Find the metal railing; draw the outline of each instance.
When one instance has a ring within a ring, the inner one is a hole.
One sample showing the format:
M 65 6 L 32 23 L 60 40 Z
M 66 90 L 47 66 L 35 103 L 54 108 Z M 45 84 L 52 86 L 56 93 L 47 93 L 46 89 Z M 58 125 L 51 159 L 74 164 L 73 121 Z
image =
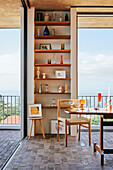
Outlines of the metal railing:
M 16 124 L 20 125 L 21 121 L 21 113 L 20 115 L 21 111 L 20 98 L 20 96 L 1 96 L 0 94 L 0 124 L 4 125 L 6 124 L 10 125 L 8 124 L 18 125 Z
M 78 99 L 84 99 L 85 101 L 85 105 L 83 106 L 87 108 L 88 106 L 87 105 L 87 101 L 89 103 L 89 107 L 92 108 L 98 107 L 99 104 L 101 108 L 106 108 L 105 104 L 107 104 L 108 100 L 108 96 L 101 96 L 101 102 L 98 102 L 98 96 L 78 96 Z M 97 115 L 93 115 L 89 117 L 91 118 L 91 124 L 94 125 L 99 125 L 100 121 L 100 117 Z M 113 106 L 113 96 L 109 97 L 111 98 L 111 103 Z
M 0 124 L 2 125 L 6 125 L 4 124 L 9 125 L 9 124 L 13 125 L 20 125 L 21 123 L 21 109 L 20 100 L 20 96 L 1 96 L 0 94 Z M 98 96 L 78 96 L 78 99 L 84 99 L 85 101 L 85 105 L 83 106 L 87 108 L 87 100 L 89 104 L 90 109 L 91 108 L 98 107 Z M 100 121 L 100 120 L 99 116 L 93 115 L 94 116 L 90 116 L 91 120 L 91 124 L 94 125 L 99 125 Z M 104 108 L 107 107 L 103 104 L 107 104 L 108 100 L 108 96 L 102 96 L 101 98 L 100 107 Z M 111 96 L 111 103 L 113 106 L 113 96 Z

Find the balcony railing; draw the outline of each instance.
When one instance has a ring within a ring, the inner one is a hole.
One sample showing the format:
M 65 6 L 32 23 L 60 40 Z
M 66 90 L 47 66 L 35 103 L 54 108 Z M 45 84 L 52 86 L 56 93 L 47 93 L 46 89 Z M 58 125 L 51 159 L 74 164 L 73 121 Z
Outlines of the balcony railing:
M 21 123 L 21 113 L 20 115 L 21 111 L 20 98 L 20 96 L 1 96 L 0 94 L 0 125 L 20 125 Z
M 106 108 L 106 105 L 104 105 L 108 103 L 108 96 L 101 96 L 101 101 L 99 104 L 98 99 L 98 96 L 78 96 L 78 99 L 84 99 L 85 101 L 85 105 L 83 106 L 87 108 L 88 107 L 87 104 L 87 100 L 89 104 L 90 109 L 91 108 L 99 107 L 97 106 L 100 105 L 101 108 Z M 100 121 L 100 117 L 97 115 L 93 115 L 89 117 L 91 118 L 91 124 L 94 125 L 99 125 Z M 113 104 L 113 96 L 109 97 L 111 98 L 111 104 Z
M 20 125 L 21 123 L 21 109 L 20 100 L 20 96 L 0 96 L 0 125 Z M 91 108 L 93 108 L 98 106 L 98 96 L 78 96 L 78 99 L 84 99 L 85 101 L 85 106 L 83 106 L 87 108 L 87 100 L 89 104 L 90 109 Z M 91 124 L 94 125 L 99 125 L 100 121 L 100 120 L 99 116 L 93 115 L 94 116 L 90 116 L 91 120 Z M 108 96 L 102 96 L 100 104 L 100 107 L 104 108 L 106 107 L 105 104 L 107 104 L 108 100 Z M 112 103 L 113 105 L 113 96 L 111 96 Z

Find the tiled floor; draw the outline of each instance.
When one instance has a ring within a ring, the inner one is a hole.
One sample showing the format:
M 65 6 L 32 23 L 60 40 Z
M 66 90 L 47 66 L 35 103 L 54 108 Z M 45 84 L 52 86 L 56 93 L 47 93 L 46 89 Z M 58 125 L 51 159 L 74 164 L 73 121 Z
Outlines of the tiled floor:
M 58 143 L 55 136 L 52 136 L 46 135 L 46 139 L 42 139 L 42 136 L 36 136 L 35 138 L 31 138 L 31 140 L 25 139 L 21 145 L 19 149 L 7 167 L 6 170 L 25 170 L 23 169 L 32 170 L 81 170 L 85 169 L 87 170 L 92 169 L 94 170 L 99 169 L 97 170 L 104 169 L 109 169 L 107 170 L 113 169 L 113 155 L 105 155 L 105 164 L 103 168 L 100 164 L 100 157 L 99 153 L 94 154 L 93 151 L 93 142 L 95 142 L 99 143 L 99 133 L 97 132 L 92 132 L 92 144 L 90 147 L 88 144 L 88 136 L 87 132 L 83 132 L 81 136 L 81 140 L 82 141 L 78 142 L 77 137 L 68 137 L 68 145 L 67 149 L 64 145 L 64 137 L 63 135 Z M 105 143 L 106 147 L 112 147 L 113 149 L 113 132 L 111 133 L 106 132 L 104 133 Z
M 20 131 L 18 130 L 19 131 L 15 130 L 0 130 L 0 170 L 1 168 L 5 163 L 6 161 L 12 153 L 18 143 L 20 139 Z

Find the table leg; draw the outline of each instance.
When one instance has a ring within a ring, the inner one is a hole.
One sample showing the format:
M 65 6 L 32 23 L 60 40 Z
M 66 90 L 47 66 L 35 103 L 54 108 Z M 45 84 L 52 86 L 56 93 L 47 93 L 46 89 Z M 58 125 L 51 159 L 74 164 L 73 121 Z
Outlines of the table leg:
M 104 165 L 104 156 L 103 143 L 103 119 L 101 116 L 100 121 L 100 146 L 99 148 L 95 142 L 94 145 L 94 149 L 93 147 L 94 152 L 98 151 L 101 155 L 101 165 Z
M 34 137 L 36 133 L 36 120 L 34 120 Z
M 103 144 L 103 118 L 101 116 L 100 121 L 100 142 L 101 156 L 101 165 L 104 165 L 104 157 Z
M 32 119 L 31 125 L 29 137 L 29 141 L 31 137 L 32 128 L 33 124 L 33 120 Z

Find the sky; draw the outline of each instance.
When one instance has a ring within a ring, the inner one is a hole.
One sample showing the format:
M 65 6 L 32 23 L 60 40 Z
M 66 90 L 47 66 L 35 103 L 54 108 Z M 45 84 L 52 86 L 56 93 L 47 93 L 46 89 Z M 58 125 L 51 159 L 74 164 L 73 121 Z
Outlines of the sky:
M 100 93 L 101 91 L 102 95 L 108 95 L 108 87 L 110 87 L 111 91 L 111 95 L 113 95 L 113 29 L 78 29 L 78 94 L 81 95 L 97 95 L 99 91 Z M 20 29 L 0 29 L 0 94 L 5 95 L 20 95 Z
M 81 95 L 97 95 L 99 92 L 103 94 L 101 95 L 108 95 L 108 87 L 110 87 L 111 95 L 113 95 L 113 29 L 78 29 L 78 94 Z
M 5 95 L 19 95 L 20 93 L 20 29 L 0 29 L 0 94 Z

